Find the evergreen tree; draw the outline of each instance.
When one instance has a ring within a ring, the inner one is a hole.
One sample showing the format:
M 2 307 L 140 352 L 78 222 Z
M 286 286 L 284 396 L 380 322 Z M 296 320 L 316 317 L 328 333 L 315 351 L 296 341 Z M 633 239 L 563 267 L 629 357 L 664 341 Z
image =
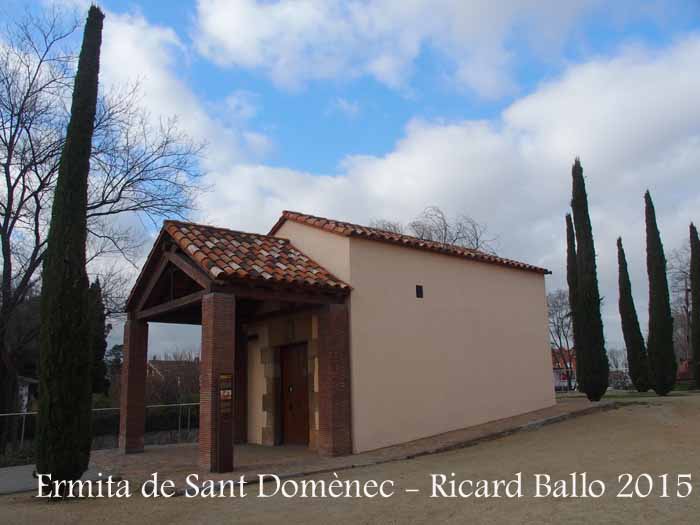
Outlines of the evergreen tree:
M 582 167 L 577 157 L 572 168 L 572 199 L 571 203 L 576 241 L 576 258 L 577 278 L 573 321 L 576 326 L 575 335 L 579 337 L 575 342 L 577 353 L 577 378 L 580 390 L 586 394 L 590 401 L 599 401 L 607 390 L 609 378 L 609 365 L 604 342 L 603 325 L 600 310 L 600 298 L 598 286 L 594 244 Z
M 626 258 L 621 238 L 617 238 L 619 276 L 619 309 L 623 334 L 627 351 L 629 374 L 636 389 L 640 392 L 645 392 L 649 390 L 649 369 L 644 339 L 640 327 L 633 299 Z
M 576 256 L 576 245 L 574 228 L 571 214 L 567 214 L 565 219 L 566 221 L 567 243 L 567 280 L 569 291 L 569 301 L 574 348 L 576 352 L 576 369 L 577 381 L 580 374 L 586 374 L 580 368 L 581 361 L 578 350 L 578 341 L 579 337 L 577 331 L 580 323 L 576 320 L 577 298 L 576 294 L 578 285 Z
M 89 304 L 91 321 L 90 334 L 93 364 L 92 367 L 92 392 L 95 393 L 107 394 L 109 389 L 109 381 L 107 378 L 107 367 L 105 361 L 105 354 L 107 347 L 107 336 L 111 328 L 106 322 L 105 306 L 103 301 L 100 281 L 97 278 L 91 285 L 88 292 L 89 296 Z
M 115 375 L 120 375 L 121 369 L 123 362 L 123 344 L 115 344 L 106 352 L 105 357 L 106 364 L 110 374 Z
M 677 369 L 677 364 L 673 344 L 673 318 L 671 313 L 666 263 L 663 247 L 657 225 L 654 206 L 648 190 L 645 195 L 646 242 L 647 248 L 647 269 L 649 281 L 649 326 L 647 346 L 652 387 L 658 395 L 665 396 L 672 390 L 675 384 Z
M 37 472 L 51 475 L 53 481 L 78 480 L 86 470 L 89 462 L 91 439 L 91 371 L 90 318 L 88 308 L 88 281 L 86 271 L 86 214 L 89 165 L 97 99 L 100 45 L 104 14 L 93 5 L 87 17 L 74 85 L 71 112 L 65 143 L 60 160 L 42 276 L 40 346 L 40 393 L 36 452 Z
M 700 242 L 696 227 L 691 222 L 690 227 L 690 245 L 691 251 L 690 268 L 691 308 L 691 352 L 693 367 L 693 373 L 696 387 L 700 387 Z

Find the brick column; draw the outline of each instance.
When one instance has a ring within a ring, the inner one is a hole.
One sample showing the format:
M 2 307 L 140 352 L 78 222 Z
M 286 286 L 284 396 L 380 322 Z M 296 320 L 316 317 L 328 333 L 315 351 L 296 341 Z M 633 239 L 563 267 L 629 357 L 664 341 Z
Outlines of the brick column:
M 148 324 L 144 321 L 128 319 L 124 325 L 123 359 L 121 374 L 119 447 L 125 453 L 143 452 L 144 446 L 145 410 L 145 387 L 147 360 L 148 334 Z
M 219 373 L 233 374 L 236 342 L 235 296 L 221 293 L 209 293 L 202 298 L 202 336 L 200 370 L 200 414 L 199 437 L 199 466 L 209 471 L 229 472 L 233 470 L 233 414 L 227 421 L 231 429 L 220 429 L 221 422 L 219 417 L 218 386 Z M 227 431 L 231 441 L 224 443 L 218 441 L 221 430 Z M 228 458 L 220 465 L 218 457 Z
M 334 304 L 323 307 L 318 314 L 318 373 L 319 381 L 318 404 L 319 423 L 318 434 L 318 450 L 320 455 L 331 456 L 347 455 L 352 453 L 350 380 L 350 338 L 348 305 L 347 304 Z

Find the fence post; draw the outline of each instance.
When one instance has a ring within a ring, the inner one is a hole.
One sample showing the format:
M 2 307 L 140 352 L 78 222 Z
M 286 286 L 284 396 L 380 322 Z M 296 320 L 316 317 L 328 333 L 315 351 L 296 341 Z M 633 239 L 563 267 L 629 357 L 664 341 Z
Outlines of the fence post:
M 22 414 L 22 421 L 20 439 L 20 451 L 23 447 L 23 445 L 25 433 L 25 428 L 26 414 Z

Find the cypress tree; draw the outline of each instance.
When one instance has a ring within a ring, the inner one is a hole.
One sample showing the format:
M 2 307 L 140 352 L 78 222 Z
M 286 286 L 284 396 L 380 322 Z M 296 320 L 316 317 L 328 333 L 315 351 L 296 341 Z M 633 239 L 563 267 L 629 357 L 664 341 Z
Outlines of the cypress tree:
M 617 238 L 619 276 L 619 309 L 622 327 L 627 353 L 630 377 L 636 389 L 640 392 L 645 392 L 649 390 L 649 370 L 644 340 L 639 323 L 633 299 L 626 258 L 621 238 Z
M 657 225 L 654 206 L 649 191 L 644 196 L 645 202 L 646 241 L 647 249 L 647 269 L 649 281 L 649 328 L 647 345 L 652 387 L 658 395 L 665 396 L 673 389 L 676 380 L 677 364 L 673 346 L 673 318 L 671 313 L 666 263 L 663 247 Z
M 89 338 L 88 283 L 86 271 L 86 216 L 88 176 L 98 88 L 99 57 L 104 14 L 93 5 L 87 17 L 74 85 L 70 119 L 60 160 L 42 276 L 40 347 L 39 413 L 37 435 L 37 472 L 51 475 L 54 481 L 78 480 L 88 467 L 91 439 L 91 347 Z
M 567 214 L 565 218 L 566 223 L 567 243 L 567 282 L 569 290 L 569 302 L 572 325 L 572 332 L 576 357 L 576 369 L 577 383 L 579 375 L 585 375 L 585 373 L 581 368 L 581 356 L 579 355 L 578 344 L 579 336 L 577 332 L 579 324 L 575 317 L 577 308 L 576 303 L 577 296 L 576 294 L 578 285 L 576 256 L 576 245 L 574 228 L 571 214 Z
M 91 350 L 93 363 L 92 368 L 92 393 L 107 394 L 109 387 L 109 381 L 107 378 L 107 369 L 104 358 L 107 347 L 107 342 L 106 338 L 109 330 L 106 320 L 105 308 L 102 295 L 101 285 L 99 279 L 96 279 L 90 286 L 88 293 L 91 322 L 90 330 Z
M 690 227 L 690 245 L 691 251 L 690 268 L 691 308 L 691 351 L 693 366 L 693 373 L 696 387 L 700 387 L 700 241 L 696 227 L 691 222 Z
M 572 170 L 572 199 L 571 203 L 576 241 L 576 254 L 577 282 L 573 322 L 578 325 L 575 332 L 579 339 L 575 342 L 577 349 L 577 377 L 579 388 L 592 401 L 599 401 L 607 390 L 609 378 L 609 365 L 604 342 L 603 325 L 600 310 L 600 298 L 598 286 L 594 244 L 582 167 L 578 158 L 576 158 Z

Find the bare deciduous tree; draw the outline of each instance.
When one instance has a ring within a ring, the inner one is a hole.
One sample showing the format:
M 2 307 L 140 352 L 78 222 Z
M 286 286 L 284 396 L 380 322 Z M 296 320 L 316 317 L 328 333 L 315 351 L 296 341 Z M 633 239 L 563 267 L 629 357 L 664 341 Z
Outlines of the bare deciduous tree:
M 621 371 L 628 372 L 628 364 L 627 353 L 625 349 L 614 349 L 610 348 L 607 352 L 610 364 L 610 369 L 613 371 Z
M 489 235 L 487 226 L 464 214 L 462 214 L 450 219 L 438 206 L 429 206 L 419 215 L 405 226 L 399 222 L 385 219 L 375 219 L 369 224 L 373 227 L 394 233 L 411 235 L 421 239 L 447 244 L 460 246 L 492 254 L 496 253 L 497 238 Z
M 548 316 L 548 324 L 550 340 L 550 347 L 558 362 L 563 366 L 565 371 L 568 389 L 573 391 L 574 385 L 574 369 L 575 365 L 574 360 L 575 350 L 573 344 L 573 331 L 568 292 L 562 289 L 558 289 L 547 294 Z
M 406 234 L 405 228 L 400 222 L 383 219 L 374 219 L 370 221 L 370 227 L 396 234 Z
M 191 351 L 178 350 L 171 353 L 166 353 L 149 361 L 146 389 L 147 402 L 155 404 L 169 404 L 195 401 L 198 397 L 199 391 L 199 362 L 198 353 Z
M 77 26 L 75 22 L 66 24 L 61 12 L 48 10 L 39 15 L 28 13 L 23 18 L 9 23 L 0 34 L 0 242 L 2 261 L 0 292 L 0 412 L 13 411 L 16 400 L 16 349 L 8 345 L 5 335 L 14 314 L 40 279 L 53 193 L 69 115 L 70 98 L 77 55 L 70 38 Z M 175 119 L 155 123 L 139 104 L 138 85 L 100 93 L 94 133 L 88 196 L 89 262 L 96 263 L 102 256 L 118 254 L 130 260 L 140 240 L 125 219 L 156 222 L 165 216 L 184 216 L 192 209 L 199 175 L 198 158 L 203 146 L 194 142 L 179 129 Z M 7 439 L 7 430 L 0 417 L 0 451 Z M 112 289 L 118 280 L 112 275 Z M 113 311 L 118 308 L 115 303 L 108 307 Z
M 688 244 L 670 252 L 668 259 L 668 270 L 672 312 L 674 320 L 674 349 L 677 359 L 690 360 L 690 323 L 691 309 L 690 286 L 690 248 Z

